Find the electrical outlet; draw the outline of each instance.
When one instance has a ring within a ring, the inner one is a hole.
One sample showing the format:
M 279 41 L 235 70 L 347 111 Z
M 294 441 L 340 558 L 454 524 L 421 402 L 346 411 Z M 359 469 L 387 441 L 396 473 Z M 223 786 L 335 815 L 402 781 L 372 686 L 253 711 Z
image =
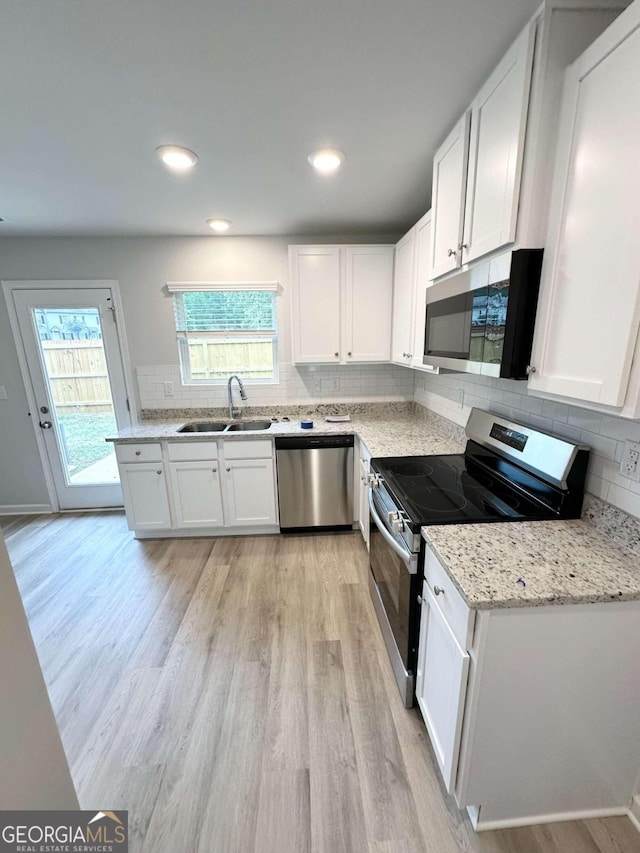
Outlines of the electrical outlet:
M 640 481 L 640 444 L 632 441 L 625 441 L 623 454 L 620 466 L 620 472 L 623 476 L 636 481 Z
M 165 397 L 174 397 L 174 386 L 172 381 L 164 381 L 164 393 Z

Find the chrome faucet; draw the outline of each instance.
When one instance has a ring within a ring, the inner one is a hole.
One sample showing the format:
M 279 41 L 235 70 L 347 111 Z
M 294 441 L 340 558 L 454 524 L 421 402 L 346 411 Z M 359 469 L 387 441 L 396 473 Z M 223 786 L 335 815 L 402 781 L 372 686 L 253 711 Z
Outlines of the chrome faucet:
M 234 379 L 237 380 L 240 392 L 241 399 L 246 402 L 247 396 L 241 379 L 236 375 L 230 375 L 228 382 L 228 407 L 229 417 L 232 419 L 241 416 L 243 409 L 234 407 L 232 395 L 232 383 Z

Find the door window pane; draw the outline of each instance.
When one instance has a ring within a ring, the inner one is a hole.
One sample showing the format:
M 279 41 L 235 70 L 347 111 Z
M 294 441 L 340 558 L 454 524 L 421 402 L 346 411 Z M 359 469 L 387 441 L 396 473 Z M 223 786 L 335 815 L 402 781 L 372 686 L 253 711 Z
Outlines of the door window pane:
M 97 308 L 63 309 L 50 309 L 36 308 L 34 312 L 34 324 L 38 334 L 45 377 L 53 407 L 51 414 L 38 413 L 42 421 L 51 420 L 56 431 L 63 469 L 68 485 L 93 485 L 118 483 L 119 479 L 113 443 L 104 442 L 105 436 L 115 434 L 117 427 L 103 343 L 99 312 Z

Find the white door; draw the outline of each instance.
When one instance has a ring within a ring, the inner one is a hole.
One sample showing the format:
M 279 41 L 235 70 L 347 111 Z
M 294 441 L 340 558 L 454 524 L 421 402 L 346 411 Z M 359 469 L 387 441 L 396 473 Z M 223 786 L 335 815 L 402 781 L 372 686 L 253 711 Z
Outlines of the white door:
M 427 288 L 432 285 L 430 277 L 431 212 L 429 211 L 414 225 L 415 235 L 415 264 L 414 287 L 414 304 L 412 314 L 413 324 L 412 365 L 423 367 L 422 359 L 424 352 L 426 316 L 426 296 Z
M 439 608 L 431 591 L 425 582 L 423 590 L 416 687 L 416 696 L 448 792 L 452 793 L 455 784 L 469 665 L 469 654 L 461 648 Z
M 293 363 L 320 363 L 340 361 L 340 265 L 339 246 L 292 246 L 289 250 L 292 306 Z
M 106 437 L 131 424 L 121 349 L 115 314 L 113 289 L 109 287 L 91 287 L 88 281 L 85 287 L 43 287 L 43 282 L 33 282 L 33 287 L 25 287 L 24 283 L 8 282 L 5 286 L 16 312 L 19 350 L 24 354 L 27 381 L 36 408 L 30 413 L 40 430 L 60 510 L 121 506 L 123 501 L 113 443 L 104 442 Z
M 227 460 L 225 464 L 226 500 L 226 518 L 228 526 L 240 526 L 273 525 L 277 524 L 277 517 L 275 501 L 275 483 L 273 459 L 248 459 L 246 460 Z
M 343 362 L 389 362 L 391 354 L 391 320 L 394 256 L 394 246 L 349 246 L 344 249 L 346 270 L 344 293 L 344 315 L 345 321 Z
M 402 364 L 410 364 L 413 346 L 412 323 L 413 318 L 415 230 L 413 227 L 396 245 L 393 296 L 392 355 L 392 361 Z
M 146 531 L 167 529 L 171 527 L 171 519 L 164 467 L 163 463 L 146 462 L 139 463 L 123 464 L 120 467 L 127 520 L 130 529 Z
M 640 241 L 637 236 L 640 219 L 640 97 L 640 13 L 633 3 L 567 71 L 560 121 L 560 135 L 552 195 L 547 252 L 544 260 L 532 363 L 536 370 L 528 382 L 532 390 L 616 407 L 624 405 L 640 322 Z
M 220 477 L 217 460 L 197 461 L 175 462 L 170 464 L 170 473 L 177 528 L 221 527 L 224 525 Z
M 468 262 L 514 240 L 515 236 L 532 66 L 535 26 L 530 24 L 516 41 L 475 98 L 472 107 L 462 262 Z
M 432 210 L 431 277 L 436 278 L 460 266 L 460 246 L 462 239 L 469 144 L 469 132 L 470 114 L 468 110 L 459 121 L 434 156 L 433 167 Z

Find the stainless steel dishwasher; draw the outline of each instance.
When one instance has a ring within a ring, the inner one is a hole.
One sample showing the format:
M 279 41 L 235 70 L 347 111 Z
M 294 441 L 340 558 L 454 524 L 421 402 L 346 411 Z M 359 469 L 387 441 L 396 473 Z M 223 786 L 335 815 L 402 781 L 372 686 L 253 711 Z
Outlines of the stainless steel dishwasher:
M 277 466 L 280 524 L 281 531 L 309 530 L 315 528 L 351 528 L 354 520 L 353 503 L 354 468 L 354 435 L 277 437 L 275 441 Z

